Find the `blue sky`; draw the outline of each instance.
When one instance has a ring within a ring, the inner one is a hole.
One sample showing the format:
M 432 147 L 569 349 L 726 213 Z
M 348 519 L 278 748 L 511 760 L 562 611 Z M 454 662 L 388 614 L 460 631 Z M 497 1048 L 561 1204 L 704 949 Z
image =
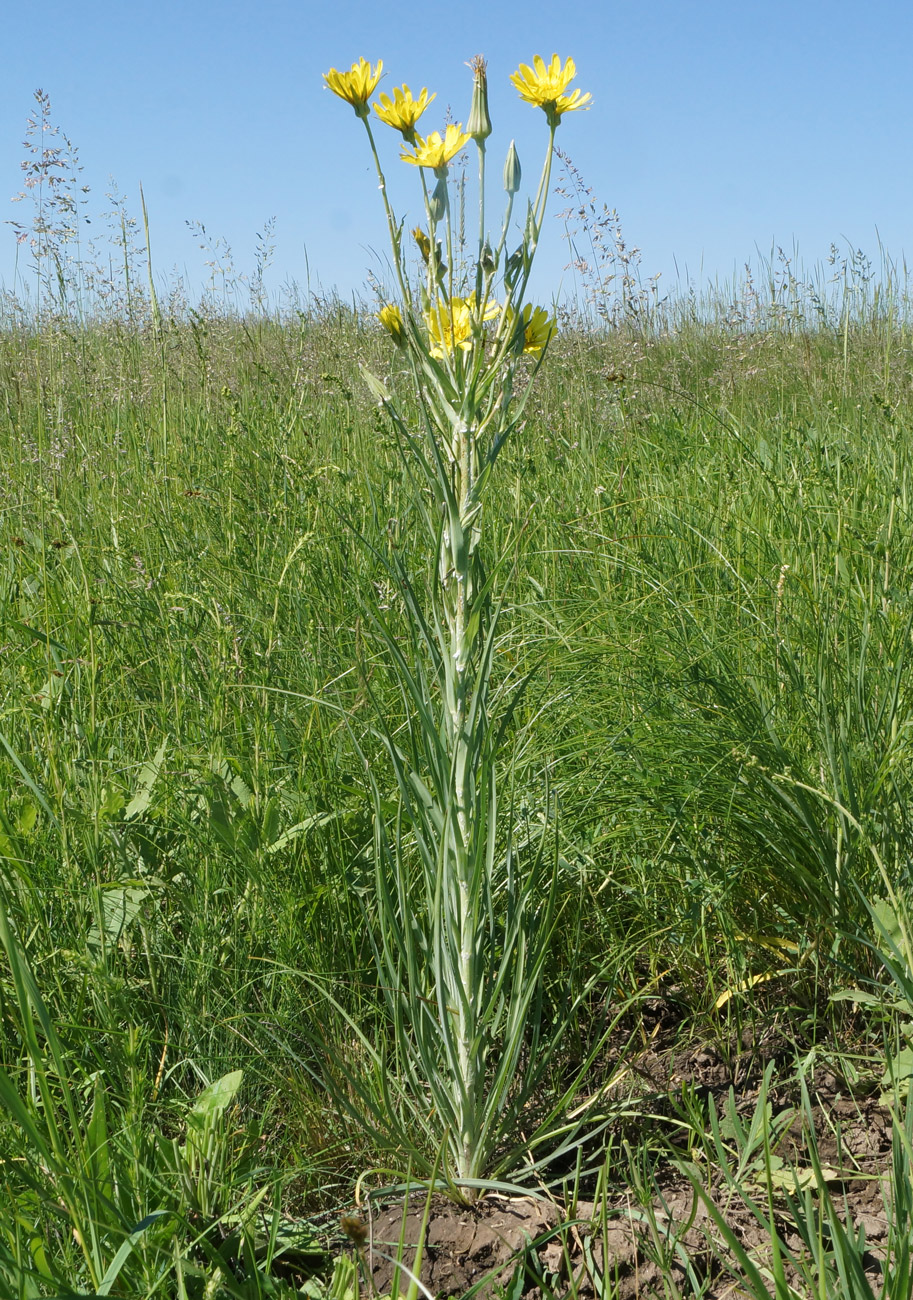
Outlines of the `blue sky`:
M 496 179 L 509 141 L 515 136 L 527 180 L 534 185 L 545 142 L 544 116 L 515 96 L 508 74 L 535 53 L 575 56 L 580 88 L 593 92 L 593 109 L 566 116 L 557 135 L 599 202 L 618 209 L 627 241 L 642 248 L 644 274 L 661 273 L 668 288 L 686 271 L 696 278 L 723 277 L 776 242 L 811 263 L 825 258 L 832 240 L 878 253 L 878 237 L 896 259 L 912 248 L 913 188 L 910 58 L 913 47 L 913 7 L 908 0 L 874 0 L 864 7 L 838 0 L 691 0 L 555 0 L 507 5 L 491 0 L 392 6 L 353 0 L 186 1 L 136 7 L 121 0 L 44 0 L 40 6 L 7 4 L 4 20 L 5 64 L 0 82 L 0 207 L 19 189 L 23 134 L 35 87 L 49 92 L 55 119 L 79 148 L 91 214 L 103 213 L 109 176 L 114 178 L 137 216 L 141 182 L 148 206 L 157 271 L 176 269 L 199 285 L 206 260 L 186 222 L 198 222 L 231 245 L 238 270 L 252 271 L 257 232 L 274 216 L 276 252 L 266 283 L 275 291 L 288 279 L 349 294 L 363 290 L 369 270 L 380 270 L 386 231 L 363 130 L 350 108 L 323 88 L 321 72 L 363 56 L 384 59 L 387 89 L 402 82 L 438 91 L 424 123 L 438 128 L 448 105 L 459 120 L 468 113 L 471 76 L 464 63 L 479 51 L 488 57 L 495 132 L 488 145 Z M 572 291 L 561 222 L 548 222 L 537 275 L 541 292 Z M 398 208 L 412 204 L 417 176 L 396 159 L 398 135 L 378 128 Z M 0 227 L 0 279 L 11 284 L 17 245 L 10 227 Z M 26 205 L 9 205 L 4 219 L 24 218 Z

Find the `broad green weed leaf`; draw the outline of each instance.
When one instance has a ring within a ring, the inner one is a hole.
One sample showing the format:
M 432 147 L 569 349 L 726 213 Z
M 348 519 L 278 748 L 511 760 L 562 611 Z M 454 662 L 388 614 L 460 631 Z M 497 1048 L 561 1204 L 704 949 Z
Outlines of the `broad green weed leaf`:
M 889 1058 L 881 1082 L 882 1091 L 879 1100 L 882 1105 L 889 1105 L 893 1104 L 896 1089 L 902 1098 L 908 1094 L 913 1076 L 913 1048 L 906 1047 L 900 1050 L 893 1058 Z
M 106 787 L 103 792 L 103 797 L 98 808 L 99 816 L 107 818 L 118 818 L 125 808 L 126 800 L 124 794 L 116 788 Z
M 280 820 L 280 808 L 279 801 L 274 797 L 268 800 L 263 813 L 261 829 L 261 844 L 271 845 L 276 839 L 279 832 Z
M 16 830 L 21 834 L 29 834 L 33 829 L 37 821 L 38 809 L 36 804 L 30 800 L 24 800 L 18 814 L 16 821 Z
M 337 811 L 312 815 L 289 828 L 268 846 L 267 852 L 276 853 L 298 838 L 312 829 L 326 825 L 341 818 L 343 814 Z
M 275 1234 L 275 1240 L 272 1252 L 274 1258 L 284 1256 L 287 1262 L 296 1261 L 313 1266 L 315 1260 L 324 1258 L 326 1251 L 310 1222 L 303 1220 L 290 1222 L 282 1220 L 279 1224 Z
M 857 1005 L 884 1009 L 893 1007 L 893 1003 L 884 995 L 879 995 L 855 987 L 836 991 L 830 995 L 829 1002 L 850 1002 Z
M 386 387 L 372 372 L 362 365 L 360 369 L 365 382 L 373 395 L 380 405 L 385 405 L 391 401 L 391 395 L 389 391 Z
M 842 1182 L 855 1178 L 864 1178 L 869 1176 L 849 1170 L 842 1170 L 825 1165 L 820 1167 L 820 1176 L 812 1167 L 801 1167 L 791 1168 L 787 1167 L 771 1168 L 770 1175 L 770 1182 L 773 1187 L 787 1192 L 802 1191 L 809 1189 L 817 1190 L 823 1185 L 834 1182 Z
M 244 809 L 253 801 L 253 792 L 250 787 L 241 776 L 236 774 L 232 778 L 229 784 L 232 791 Z
M 99 1285 L 97 1296 L 108 1296 L 124 1265 L 147 1227 L 169 1213 L 169 1211 L 157 1211 L 147 1215 L 144 1219 L 122 1244 L 116 1254 Z
M 242 1083 L 243 1071 L 239 1069 L 223 1076 L 206 1087 L 197 1099 L 188 1115 L 188 1122 L 192 1127 L 200 1129 L 222 1114 L 232 1102 Z
M 219 798 L 213 798 L 210 802 L 208 807 L 210 827 L 226 847 L 231 850 L 235 850 L 237 837 L 230 810 L 224 801 Z
M 152 760 L 143 765 L 140 771 L 137 790 L 133 798 L 127 806 L 124 815 L 127 820 L 134 818 L 145 812 L 150 805 L 153 787 L 158 777 L 166 753 L 167 742 L 163 741 Z
M 102 920 L 101 925 L 105 942 L 109 944 L 117 944 L 131 924 L 137 919 L 143 903 L 153 892 L 147 884 L 116 884 L 102 887 Z M 102 946 L 102 935 L 99 931 L 99 927 L 95 924 L 87 934 L 87 942 L 90 947 L 97 949 Z
M 883 898 L 875 901 L 872 905 L 873 917 L 880 932 L 885 937 L 896 947 L 899 953 L 904 954 L 904 944 L 903 927 L 895 909 L 889 900 Z
M 112 1181 L 107 1116 L 104 1087 L 100 1078 L 96 1077 L 93 1107 L 87 1133 L 87 1161 L 90 1184 L 95 1195 L 107 1199 L 112 1199 L 114 1195 L 114 1186 Z

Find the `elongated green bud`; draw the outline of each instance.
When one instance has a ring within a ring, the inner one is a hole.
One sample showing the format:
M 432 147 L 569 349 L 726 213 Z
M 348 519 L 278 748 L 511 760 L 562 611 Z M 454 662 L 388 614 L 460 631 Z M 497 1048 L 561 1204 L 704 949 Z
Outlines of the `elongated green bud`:
M 522 246 L 514 251 L 507 259 L 504 271 L 504 278 L 505 284 L 510 290 L 514 287 L 524 266 L 524 251 Z
M 492 132 L 492 126 L 489 114 L 487 83 L 487 64 L 482 55 L 476 55 L 469 65 L 474 74 L 473 94 L 470 114 L 466 130 L 480 145 Z
M 429 198 L 429 211 L 432 222 L 436 224 L 442 220 L 447 210 L 449 198 L 446 178 L 440 177 L 437 182 Z
M 512 140 L 509 148 L 504 170 L 504 189 L 510 195 L 516 194 L 520 188 L 521 180 L 521 167 L 514 140 Z

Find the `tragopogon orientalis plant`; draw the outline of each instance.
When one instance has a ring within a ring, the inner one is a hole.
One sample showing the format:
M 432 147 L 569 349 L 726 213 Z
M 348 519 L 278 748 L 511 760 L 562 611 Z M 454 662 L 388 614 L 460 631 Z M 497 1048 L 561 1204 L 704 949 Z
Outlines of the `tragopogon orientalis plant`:
M 547 202 L 555 133 L 565 113 L 589 107 L 590 95 L 567 90 L 576 73 L 573 61 L 538 57 L 511 77 L 522 98 L 544 110 L 549 134 L 538 190 L 517 224 L 512 221 L 522 170 L 512 141 L 502 176 L 507 200 L 499 232 L 490 238 L 486 205 L 486 151 L 491 130 L 485 60 L 473 59 L 474 87 L 469 121 L 422 137 L 416 126 L 435 96 L 399 85 L 372 105 L 377 119 L 401 133 L 401 160 L 416 168 L 425 220 L 411 232 L 424 269 L 419 285 L 409 282 L 405 225 L 392 210 L 372 126 L 370 102 L 383 71 L 362 59 L 344 73 L 332 68 L 324 80 L 363 122 L 380 182 L 399 296 L 377 313 L 409 372 L 421 412 L 419 428 L 410 427 L 387 388 L 369 373 L 365 377 L 398 432 L 403 456 L 422 484 L 417 496 L 434 566 L 429 600 L 422 603 L 400 560 L 388 562 L 408 617 L 409 643 L 394 637 L 380 611 L 374 613 L 414 720 L 405 740 L 382 722 L 379 726 L 398 784 L 399 814 L 385 819 L 375 779 L 376 960 L 396 1031 L 392 1060 L 358 1031 L 374 1067 L 376 1088 L 341 1089 L 339 1095 L 382 1142 L 408 1152 L 413 1169 L 428 1169 L 437 1151 L 443 1152 L 447 1177 L 470 1200 L 482 1178 L 511 1172 L 531 1144 L 518 1142 L 516 1120 L 536 1088 L 559 1036 L 554 1024 L 543 1042 L 540 1012 L 543 968 L 555 913 L 555 884 L 542 834 L 519 845 L 511 816 L 499 816 L 496 768 L 517 693 L 490 688 L 499 606 L 482 556 L 483 506 L 490 477 L 505 443 L 520 425 L 530 385 L 518 396 L 514 381 L 521 364 L 537 371 L 557 324 L 548 310 L 525 301 Z M 473 260 L 458 266 L 448 179 L 452 160 L 472 146 L 478 161 L 478 240 Z

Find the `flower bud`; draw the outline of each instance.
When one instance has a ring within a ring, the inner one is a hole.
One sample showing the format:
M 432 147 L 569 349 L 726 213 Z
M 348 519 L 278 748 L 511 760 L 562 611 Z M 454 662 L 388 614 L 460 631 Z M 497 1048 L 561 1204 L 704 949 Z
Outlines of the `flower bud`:
M 515 285 L 519 277 L 520 273 L 524 268 L 524 249 L 521 244 L 507 259 L 504 270 L 504 278 L 505 284 L 510 290 Z
M 481 146 L 493 130 L 489 114 L 487 83 L 487 69 L 486 60 L 480 55 L 476 55 L 469 64 L 474 74 L 474 82 L 471 109 L 466 130 Z
M 516 194 L 520 188 L 521 180 L 521 167 L 515 143 L 512 139 L 505 164 L 503 181 L 505 191 L 510 195 Z
M 396 304 L 387 304 L 381 308 L 377 315 L 378 319 L 391 336 L 396 344 L 401 345 L 405 340 L 404 325 L 400 309 Z
M 496 269 L 496 262 L 494 254 L 490 244 L 486 239 L 481 251 L 480 264 L 482 271 L 487 274 L 493 273 Z
M 437 182 L 429 198 L 429 209 L 431 220 L 435 225 L 443 219 L 448 207 L 449 198 L 446 177 L 440 177 Z
M 536 236 L 536 225 L 534 212 L 532 202 L 528 200 L 527 215 L 525 224 L 523 241 L 525 247 L 529 248 Z

